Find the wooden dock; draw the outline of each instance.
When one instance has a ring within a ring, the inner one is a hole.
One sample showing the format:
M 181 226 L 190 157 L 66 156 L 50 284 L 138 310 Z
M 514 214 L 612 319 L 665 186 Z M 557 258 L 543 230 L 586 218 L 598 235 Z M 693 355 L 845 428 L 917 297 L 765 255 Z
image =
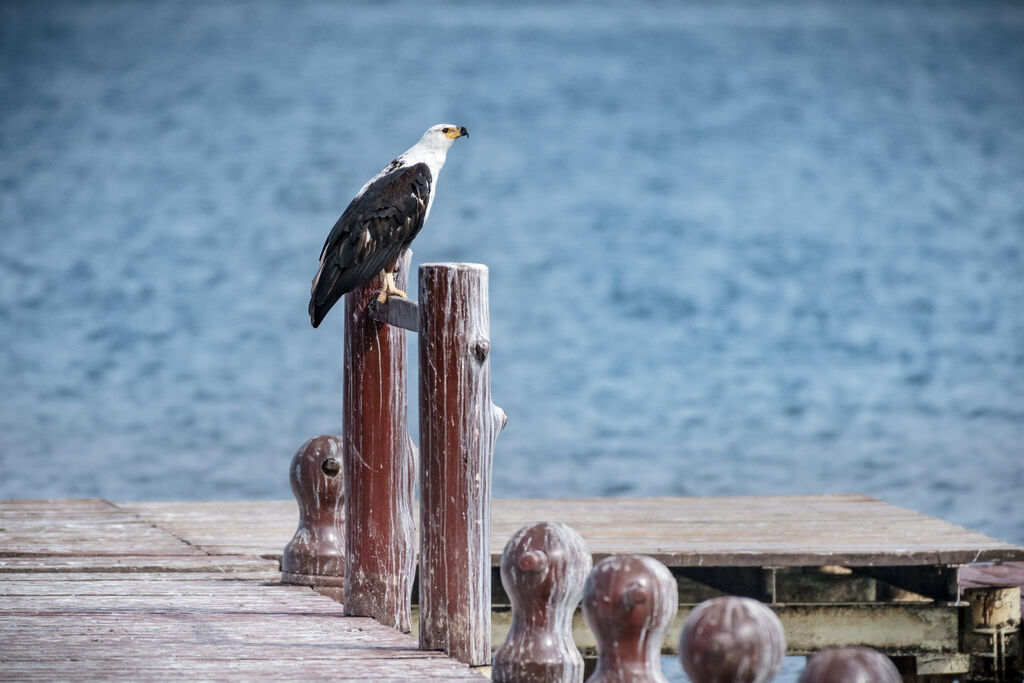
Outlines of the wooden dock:
M 212 553 L 128 510 L 102 500 L 68 500 L 60 501 L 2 501 L 0 509 L 0 680 L 232 680 L 262 678 L 277 680 L 349 679 L 399 680 L 484 680 L 481 674 L 439 653 L 419 651 L 414 639 L 368 618 L 342 617 L 342 605 L 308 588 L 281 584 L 278 562 L 242 548 Z M 252 536 L 268 543 L 272 540 L 253 527 Z M 296 517 L 293 504 L 282 516 Z M 269 525 L 278 531 L 278 519 Z
M 102 500 L 0 501 L 0 678 L 197 678 L 210 679 L 243 677 L 310 678 L 324 676 L 451 680 L 480 674 L 439 654 L 418 651 L 414 640 L 371 620 L 343 617 L 339 604 L 307 588 L 280 585 L 278 560 L 296 525 L 297 507 L 293 501 L 112 503 Z M 978 562 L 1024 562 L 1024 549 L 860 494 L 774 497 L 535 500 L 495 499 L 493 505 L 491 564 L 497 567 L 505 541 L 523 524 L 543 520 L 564 522 L 579 531 L 596 559 L 618 552 L 651 555 L 668 565 L 679 581 L 681 610 L 663 651 L 672 652 L 682 620 L 697 601 L 725 593 L 751 596 L 770 604 L 785 624 L 790 654 L 806 654 L 834 644 L 868 644 L 894 657 L 908 675 L 925 680 L 949 680 L 967 670 L 970 654 L 961 649 L 960 567 Z M 492 644 L 502 641 L 509 611 L 495 572 Z M 585 653 L 594 643 L 580 620 L 574 636 Z

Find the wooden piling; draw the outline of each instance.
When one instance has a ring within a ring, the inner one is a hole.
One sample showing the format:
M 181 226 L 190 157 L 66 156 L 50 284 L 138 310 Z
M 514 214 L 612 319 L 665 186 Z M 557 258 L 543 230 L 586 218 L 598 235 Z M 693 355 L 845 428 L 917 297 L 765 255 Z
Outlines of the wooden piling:
M 345 612 L 346 616 L 369 616 L 407 633 L 411 630 L 411 593 L 415 567 L 415 531 L 413 513 L 415 458 L 407 427 L 407 347 L 405 330 L 373 320 L 368 311 L 382 285 L 380 276 L 345 296 L 344 389 L 344 459 L 346 535 Z M 406 289 L 412 254 L 406 249 L 395 271 L 396 286 Z
M 490 661 L 491 596 L 489 543 L 490 536 L 491 474 L 495 438 L 506 422 L 505 412 L 491 403 L 489 353 L 488 268 L 480 264 L 442 263 L 421 265 L 419 272 L 420 321 L 419 328 L 420 480 L 421 538 L 419 592 L 421 649 L 441 650 L 470 665 L 487 665 Z

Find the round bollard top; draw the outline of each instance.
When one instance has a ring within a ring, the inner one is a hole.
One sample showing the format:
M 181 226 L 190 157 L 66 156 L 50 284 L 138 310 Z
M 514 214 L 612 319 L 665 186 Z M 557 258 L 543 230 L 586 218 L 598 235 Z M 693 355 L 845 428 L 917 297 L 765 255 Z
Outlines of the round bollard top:
M 706 601 L 697 606 L 684 623 L 679 645 L 680 658 L 684 669 L 695 683 L 766 683 L 772 680 L 781 668 L 785 655 L 785 637 L 782 625 L 775 613 L 764 604 L 749 598 L 729 596 Z
M 322 435 L 306 441 L 294 455 L 289 470 L 291 489 L 301 509 L 314 510 L 321 508 L 340 508 L 344 493 L 344 478 L 341 473 L 343 442 L 342 437 L 335 435 Z
M 334 435 L 323 435 L 309 440 L 301 446 L 293 458 L 289 470 L 291 487 L 299 508 L 299 525 L 292 539 L 285 548 L 282 557 L 282 582 L 308 585 L 327 586 L 343 586 L 345 567 L 343 525 L 344 480 L 341 463 L 343 448 L 342 438 Z
M 539 522 L 522 528 L 513 535 L 504 548 L 501 564 L 501 576 L 503 584 L 510 597 L 520 607 L 557 605 L 578 603 L 582 593 L 583 583 L 591 568 L 591 559 L 582 538 L 571 528 L 556 522 Z
M 588 577 L 584 586 L 583 608 L 585 619 L 598 640 L 619 641 L 626 639 L 640 639 L 653 629 L 667 629 L 678 610 L 678 589 L 675 579 L 665 565 L 647 556 L 637 555 L 613 555 L 597 563 Z
M 882 653 L 867 647 L 843 647 L 827 649 L 810 658 L 800 678 L 798 683 L 901 683 L 901 677 L 895 665 Z
M 651 557 L 639 555 L 613 555 L 597 563 L 587 579 L 582 603 L 584 617 L 597 642 L 598 663 L 588 683 L 609 683 L 625 681 L 665 682 L 665 678 L 661 671 L 660 653 L 665 634 L 678 609 L 678 590 L 676 581 L 666 566 Z
M 573 612 L 581 597 L 585 579 L 591 567 L 591 558 L 581 536 L 568 526 L 551 522 L 540 522 L 524 527 L 516 532 L 505 546 L 501 563 L 501 580 L 511 602 L 512 617 L 507 637 L 493 655 L 492 680 L 498 683 L 580 683 L 584 671 L 584 661 L 573 640 L 572 629 Z

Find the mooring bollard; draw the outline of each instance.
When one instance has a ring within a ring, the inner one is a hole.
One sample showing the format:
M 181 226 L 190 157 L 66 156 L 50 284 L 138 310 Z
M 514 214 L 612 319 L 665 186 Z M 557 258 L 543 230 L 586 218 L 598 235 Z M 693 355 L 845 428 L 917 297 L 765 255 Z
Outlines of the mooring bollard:
M 343 516 L 344 482 L 340 472 L 343 447 L 342 439 L 334 435 L 322 435 L 308 441 L 300 447 L 291 461 L 289 475 L 292 491 L 298 503 L 300 517 L 298 527 L 291 541 L 285 547 L 282 558 L 282 582 L 315 586 L 343 587 L 345 572 L 344 520 Z
M 591 569 L 592 561 L 582 538 L 570 527 L 559 523 L 541 522 L 521 528 L 507 543 L 502 556 L 501 569 L 502 583 L 511 601 L 512 614 L 510 628 L 507 638 L 494 654 L 491 678 L 498 683 L 580 683 L 583 679 L 584 661 L 574 642 L 572 631 L 572 620 L 575 609 L 582 596 L 584 582 Z
M 824 650 L 810 658 L 800 678 L 798 683 L 901 683 L 901 677 L 894 663 L 880 652 L 866 647 L 842 647 Z
M 441 650 L 461 661 L 474 666 L 490 664 L 491 593 L 490 548 L 491 472 L 495 439 L 505 423 L 505 413 L 491 402 L 489 352 L 488 269 L 480 264 L 443 263 L 421 265 L 419 272 L 420 321 L 419 330 L 420 479 L 421 539 L 419 587 L 420 625 L 420 649 Z
M 777 675 L 784 661 L 786 649 L 784 630 L 780 620 L 772 610 L 759 601 L 742 597 L 727 596 L 708 600 L 697 606 L 685 620 L 679 643 L 679 652 L 683 667 L 694 683 L 767 683 Z
M 347 495 L 345 504 L 347 556 L 344 611 L 347 616 L 368 616 L 407 633 L 411 630 L 411 593 L 415 570 L 415 533 L 413 510 L 415 460 L 407 424 L 407 347 L 405 330 L 373 320 L 367 309 L 381 288 L 380 276 L 345 296 L 344 387 L 343 427 L 345 444 L 343 467 Z M 406 289 L 412 254 L 406 249 L 395 272 L 396 286 Z
M 664 565 L 650 557 L 638 555 L 615 555 L 598 562 L 586 580 L 582 604 L 584 616 L 597 641 L 598 659 L 596 668 L 587 683 L 609 683 L 623 681 L 642 681 L 667 682 L 660 668 L 660 653 L 666 632 L 678 609 L 678 589 L 676 580 Z

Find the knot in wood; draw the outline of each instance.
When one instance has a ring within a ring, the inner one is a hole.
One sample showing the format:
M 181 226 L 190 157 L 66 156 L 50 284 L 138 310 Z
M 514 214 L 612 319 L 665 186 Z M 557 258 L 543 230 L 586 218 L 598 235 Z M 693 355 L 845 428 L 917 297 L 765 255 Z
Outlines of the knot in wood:
M 563 681 L 577 683 L 582 680 L 583 660 L 574 643 L 571 627 L 572 615 L 582 595 L 584 581 L 591 566 L 591 558 L 581 537 L 571 528 L 558 523 L 542 522 L 521 528 L 507 543 L 502 556 L 501 579 L 512 605 L 512 618 L 507 638 L 493 655 L 492 680 L 542 683 Z
M 785 656 L 785 636 L 781 622 L 771 609 L 756 600 L 740 597 L 722 597 L 703 602 L 687 617 L 680 637 L 679 650 L 683 668 L 695 683 L 765 683 L 774 679 L 781 667 Z
M 650 557 L 638 555 L 613 555 L 596 564 L 586 581 L 582 603 L 584 616 L 597 641 L 598 663 L 593 675 L 587 680 L 593 683 L 626 680 L 666 681 L 660 669 L 660 649 L 666 632 L 678 609 L 678 589 L 675 579 L 664 565 Z
M 481 338 L 476 341 L 473 348 L 474 354 L 479 362 L 484 362 L 488 357 L 490 349 L 490 342 L 485 338 Z
M 809 659 L 805 668 L 799 679 L 799 683 L 861 683 L 867 681 L 874 683 L 900 683 L 902 679 L 896 666 L 882 653 L 867 647 L 842 647 L 824 650 Z
M 341 586 L 344 580 L 344 549 L 343 522 L 344 480 L 339 475 L 343 446 L 341 436 L 323 435 L 307 441 L 295 454 L 290 465 L 290 484 L 299 508 L 299 525 L 292 539 L 285 548 L 282 557 L 282 582 L 308 585 Z

